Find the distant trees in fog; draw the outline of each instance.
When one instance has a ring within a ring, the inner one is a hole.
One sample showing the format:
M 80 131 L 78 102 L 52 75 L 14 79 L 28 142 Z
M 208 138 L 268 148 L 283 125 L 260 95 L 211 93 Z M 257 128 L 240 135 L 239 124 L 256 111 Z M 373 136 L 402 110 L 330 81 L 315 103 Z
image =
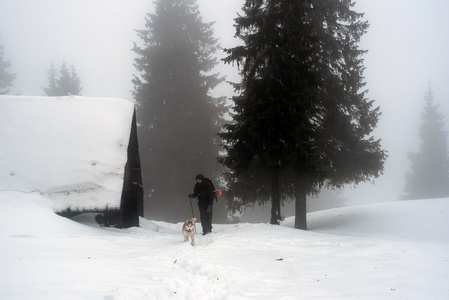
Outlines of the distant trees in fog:
M 11 61 L 5 61 L 4 58 L 4 46 L 0 44 L 0 95 L 4 95 L 8 94 L 9 90 L 13 86 L 13 82 L 16 76 L 15 74 L 9 72 L 8 68 L 9 69 L 11 65 Z
M 77 95 L 81 95 L 82 88 L 81 86 L 79 77 L 73 64 L 69 67 L 65 61 L 63 61 L 59 70 L 59 74 L 52 62 L 50 68 L 47 73 L 48 77 L 48 86 L 41 89 L 43 89 L 47 96 L 60 96 Z
M 449 163 L 447 143 L 447 133 L 444 129 L 444 115 L 438 112 L 438 106 L 434 104 L 434 98 L 432 89 L 429 84 L 429 88 L 424 97 L 424 109 L 421 118 L 422 124 L 419 130 L 420 146 L 419 151 L 415 153 L 409 153 L 410 167 L 410 171 L 406 173 L 405 177 L 406 181 L 404 191 L 405 192 L 404 199 L 415 199 L 436 198 L 449 197 Z
M 58 72 L 54 67 L 52 63 L 47 73 L 48 77 L 48 86 L 41 89 L 43 89 L 47 96 L 56 96 L 79 95 L 81 94 L 82 89 L 79 77 L 75 68 L 72 64 L 70 67 L 64 60 Z M 8 94 L 10 89 L 13 85 L 13 81 L 16 79 L 16 74 L 10 73 L 9 69 L 12 62 L 4 60 L 4 46 L 0 44 L 0 95 L 4 95 Z

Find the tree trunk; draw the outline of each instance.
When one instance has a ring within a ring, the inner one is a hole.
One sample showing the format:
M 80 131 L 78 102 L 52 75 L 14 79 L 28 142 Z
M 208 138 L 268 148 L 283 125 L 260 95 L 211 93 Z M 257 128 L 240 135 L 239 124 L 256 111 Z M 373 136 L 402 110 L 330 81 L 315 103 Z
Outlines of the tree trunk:
M 298 182 L 295 188 L 295 227 L 296 229 L 300 229 L 307 230 L 307 224 L 306 199 L 307 193 L 304 185 L 300 182 Z
M 271 212 L 271 219 L 270 224 L 277 225 L 279 225 L 280 219 L 281 221 L 280 210 L 280 191 L 279 176 L 279 172 L 278 168 L 275 168 L 272 173 L 271 194 L 272 205 Z

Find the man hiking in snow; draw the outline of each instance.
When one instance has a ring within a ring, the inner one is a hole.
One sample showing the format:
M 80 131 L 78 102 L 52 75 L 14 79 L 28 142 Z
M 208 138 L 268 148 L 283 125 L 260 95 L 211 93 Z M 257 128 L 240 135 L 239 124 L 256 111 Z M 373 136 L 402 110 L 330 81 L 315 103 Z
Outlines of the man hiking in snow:
M 194 193 L 187 196 L 190 198 L 198 198 L 198 207 L 199 207 L 201 226 L 202 224 L 203 235 L 205 235 L 212 232 L 212 211 L 213 201 L 215 194 L 214 188 L 208 179 L 207 181 L 202 173 L 195 176 L 195 179 L 197 182 L 194 187 Z

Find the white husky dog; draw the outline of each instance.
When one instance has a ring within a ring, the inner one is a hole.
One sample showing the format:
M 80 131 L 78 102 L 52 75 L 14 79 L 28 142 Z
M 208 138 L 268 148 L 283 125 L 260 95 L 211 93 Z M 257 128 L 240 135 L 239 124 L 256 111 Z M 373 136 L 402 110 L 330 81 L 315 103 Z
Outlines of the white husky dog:
M 193 246 L 195 245 L 194 236 L 195 227 L 194 225 L 197 219 L 195 218 L 190 219 L 192 220 L 188 220 L 183 224 L 182 229 L 182 233 L 184 237 L 184 242 L 186 242 L 189 240 L 189 236 L 191 240 L 191 245 Z

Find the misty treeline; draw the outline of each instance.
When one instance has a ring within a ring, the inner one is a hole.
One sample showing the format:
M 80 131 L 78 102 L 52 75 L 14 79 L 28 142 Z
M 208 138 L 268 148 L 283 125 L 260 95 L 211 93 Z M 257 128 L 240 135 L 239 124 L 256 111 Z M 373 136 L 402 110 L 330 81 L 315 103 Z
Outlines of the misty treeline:
M 322 187 L 340 187 L 347 184 L 370 180 L 382 174 L 387 155 L 378 141 L 370 135 L 378 120 L 380 112 L 366 96 L 362 56 L 366 51 L 358 49 L 359 38 L 367 31 L 368 23 L 362 20 L 362 15 L 352 10 L 353 1 L 245 1 L 242 14 L 235 19 L 236 35 L 244 44 L 224 51 L 228 54 L 224 61 L 238 66 L 242 81 L 233 84 L 238 95 L 232 98 L 231 121 L 226 122 L 223 115 L 227 112 L 223 98 L 212 98 L 208 92 L 224 79 L 211 71 L 218 63 L 213 55 L 220 48 L 213 36 L 212 23 L 203 23 L 195 0 L 157 0 L 155 4 L 155 12 L 147 16 L 146 29 L 137 31 L 143 46 L 134 45 L 134 50 L 138 56 L 135 65 L 140 74 L 134 78 L 134 96 L 139 105 L 138 112 L 141 153 L 149 216 L 153 218 L 185 218 L 185 212 L 179 208 L 185 206 L 187 192 L 193 188 L 195 173 L 202 173 L 225 186 L 228 208 L 234 213 L 245 207 L 271 201 L 271 224 L 278 224 L 281 217 L 280 207 L 283 201 L 296 201 L 296 228 L 306 229 L 306 196 L 318 193 Z
M 75 68 L 73 64 L 68 66 L 64 59 L 58 73 L 54 66 L 52 62 L 50 68 L 47 73 L 48 79 L 48 86 L 42 88 L 47 96 L 60 96 L 77 95 L 81 95 L 82 88 L 79 77 Z
M 4 59 L 4 46 L 0 44 L 0 95 L 4 95 L 8 94 L 10 89 L 13 85 L 16 75 L 10 72 L 9 69 L 11 65 L 11 62 Z
M 429 87 L 424 97 L 424 108 L 421 117 L 422 124 L 419 129 L 419 134 L 420 144 L 419 151 L 415 153 L 409 153 L 410 169 L 405 176 L 406 179 L 403 199 L 415 199 L 438 198 L 449 197 L 449 161 L 447 143 L 447 133 L 444 129 L 444 115 L 438 112 L 438 106 L 434 104 L 434 97 L 432 88 L 429 83 Z
M 64 59 L 58 73 L 52 63 L 47 73 L 48 77 L 48 87 L 42 87 L 47 96 L 58 96 L 77 95 L 81 95 L 82 88 L 78 74 L 73 64 L 68 66 Z M 13 84 L 16 77 L 16 74 L 10 72 L 11 62 L 4 59 L 4 46 L 0 44 L 0 95 L 4 95 L 8 94 Z

